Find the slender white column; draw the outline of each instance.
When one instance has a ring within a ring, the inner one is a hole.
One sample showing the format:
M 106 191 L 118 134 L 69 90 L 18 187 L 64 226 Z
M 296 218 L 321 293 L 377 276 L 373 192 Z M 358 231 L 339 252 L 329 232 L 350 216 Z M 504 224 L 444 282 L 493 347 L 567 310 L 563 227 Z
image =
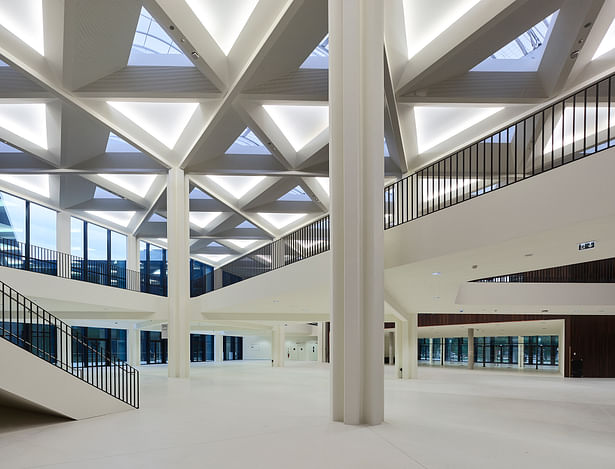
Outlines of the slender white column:
M 389 331 L 388 334 L 389 339 L 388 343 L 389 347 L 389 363 L 390 365 L 394 365 L 395 361 L 394 342 L 394 332 Z
M 402 328 L 401 321 L 396 321 L 395 324 L 394 342 L 395 348 L 395 376 L 401 378 L 400 370 L 403 366 L 403 351 Z
M 523 367 L 524 369 L 524 337 L 522 336 L 518 336 L 518 368 L 522 369 Z
M 285 326 L 282 324 L 273 327 L 272 334 L 272 358 L 274 367 L 283 367 L 286 357 L 285 330 Z
M 325 330 L 323 322 L 319 322 L 317 328 L 317 362 L 324 362 L 324 338 Z
M 416 379 L 418 376 L 418 328 L 417 326 L 418 314 L 412 312 L 408 321 L 400 321 L 401 326 L 403 347 L 402 376 L 403 379 Z
M 224 360 L 223 348 L 223 344 L 224 336 L 221 334 L 215 334 L 214 337 L 214 359 L 216 363 L 222 363 Z
M 384 415 L 383 312 L 383 211 L 382 196 L 384 173 L 381 155 L 384 135 L 383 26 L 384 2 L 369 0 L 329 0 L 329 100 L 331 223 L 332 283 L 331 382 L 331 400 L 332 420 L 351 424 L 381 424 Z
M 140 365 L 141 346 L 140 341 L 140 330 L 134 326 L 129 328 L 127 332 L 128 358 L 128 362 L 131 366 L 135 367 Z
M 71 214 L 64 212 L 57 212 L 56 219 L 56 249 L 57 251 L 69 254 L 71 253 Z M 80 256 L 84 255 L 81 252 Z
M 188 197 L 188 179 L 183 170 L 176 168 L 169 169 L 167 192 L 167 210 L 168 266 L 169 328 L 169 338 L 168 342 L 169 352 L 168 371 L 169 377 L 188 378 L 190 367 L 189 342 L 190 326 L 190 319 L 188 306 L 189 290 L 189 235 L 188 216 L 189 212 Z
M 474 354 L 475 356 L 474 347 L 474 329 L 472 328 L 468 328 L 468 369 L 474 369 Z
M 433 361 L 433 338 L 429 338 L 429 364 L 432 365 Z
M 139 248 L 139 243 L 136 237 L 132 235 L 127 235 L 127 264 L 127 269 L 134 271 L 139 271 L 139 255 L 140 257 Z

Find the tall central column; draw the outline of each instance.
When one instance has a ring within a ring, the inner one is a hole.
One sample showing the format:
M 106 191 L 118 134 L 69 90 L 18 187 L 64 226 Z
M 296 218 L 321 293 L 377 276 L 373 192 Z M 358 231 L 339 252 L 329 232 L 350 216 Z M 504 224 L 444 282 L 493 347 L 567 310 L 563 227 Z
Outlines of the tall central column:
M 176 168 L 171 168 L 168 175 L 167 198 L 168 279 L 169 317 L 168 352 L 168 377 L 189 378 L 190 362 L 190 318 L 188 309 L 189 287 L 189 230 L 188 219 L 189 211 L 188 188 L 188 180 L 183 170 Z
M 384 127 L 383 2 L 370 0 L 329 0 L 329 78 L 331 230 L 332 274 L 331 373 L 332 420 L 352 424 L 380 424 L 383 420 L 384 406 L 383 321 L 383 186 L 384 174 L 383 155 Z

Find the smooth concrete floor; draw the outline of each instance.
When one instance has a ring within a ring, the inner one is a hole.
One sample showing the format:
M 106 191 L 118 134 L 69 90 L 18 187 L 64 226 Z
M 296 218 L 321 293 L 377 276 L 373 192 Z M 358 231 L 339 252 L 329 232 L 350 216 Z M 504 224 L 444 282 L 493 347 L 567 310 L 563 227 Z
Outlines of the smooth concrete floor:
M 39 467 L 52 468 L 244 468 L 248 469 L 267 468 L 501 468 L 615 468 L 615 380 L 565 380 L 558 376 L 486 370 L 419 368 L 419 380 L 403 381 L 393 378 L 393 367 L 386 366 L 385 395 L 385 423 L 378 426 L 349 426 L 329 421 L 329 376 L 327 364 L 289 362 L 285 368 L 271 368 L 268 362 L 233 362 L 222 365 L 198 364 L 192 367 L 190 380 L 167 379 L 165 366 L 141 367 L 141 410 L 73 422 L 34 421 L 20 422 L 16 419 L 0 428 L 0 467 L 10 469 Z

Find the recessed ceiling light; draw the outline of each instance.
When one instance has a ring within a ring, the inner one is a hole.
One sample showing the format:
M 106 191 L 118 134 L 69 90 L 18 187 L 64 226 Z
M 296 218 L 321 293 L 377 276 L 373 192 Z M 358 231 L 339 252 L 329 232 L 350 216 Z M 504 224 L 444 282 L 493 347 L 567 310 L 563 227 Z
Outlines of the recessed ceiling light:
M 432 272 L 433 277 L 434 276 L 438 276 L 441 275 L 441 272 Z

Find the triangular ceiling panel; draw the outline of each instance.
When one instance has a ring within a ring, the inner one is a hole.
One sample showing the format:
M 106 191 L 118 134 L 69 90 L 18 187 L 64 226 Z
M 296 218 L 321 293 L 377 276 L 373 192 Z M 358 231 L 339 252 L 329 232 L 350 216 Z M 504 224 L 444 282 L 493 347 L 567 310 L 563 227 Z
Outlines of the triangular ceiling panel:
M 136 101 L 132 102 L 122 101 L 108 101 L 108 104 L 168 148 L 173 149 L 199 105 L 199 103 L 193 102 L 170 103 L 168 102 L 146 102 Z
M 265 176 L 206 176 L 212 181 L 238 200 L 240 199 L 252 189 L 265 179 Z
M 312 200 L 308 194 L 304 191 L 302 187 L 299 185 L 292 189 L 288 192 L 277 199 L 279 201 L 302 201 L 311 202 Z
M 274 122 L 284 135 L 295 151 L 299 151 L 328 128 L 329 111 L 327 105 L 269 105 L 262 105 L 266 111 Z
M 199 20 L 212 37 L 224 54 L 228 56 L 232 48 L 248 21 L 259 0 L 186 0 L 186 2 Z
M 18 149 L 11 146 L 1 141 L 0 142 L 0 153 L 23 153 Z
M 191 199 L 198 199 L 209 200 L 213 198 L 198 188 L 196 187 L 194 188 L 193 188 L 189 195 L 190 200 Z
M 211 225 L 223 212 L 189 212 L 189 221 L 194 225 L 202 229 L 203 229 Z
M 110 222 L 123 227 L 128 227 L 136 212 L 132 211 L 85 211 L 85 213 L 102 220 Z
M 44 35 L 43 0 L 0 0 L 0 24 L 18 38 L 41 55 L 45 56 Z
M 172 39 L 145 8 L 142 8 L 140 14 L 128 62 L 128 66 L 195 66 L 186 56 Z
M 227 154 L 247 154 L 270 155 L 271 153 L 255 134 L 247 127 L 241 134 L 225 152 Z
M 128 143 L 113 133 L 110 132 L 105 151 L 107 153 L 141 153 L 138 149 Z
M 167 219 L 163 217 L 156 213 L 154 213 L 147 221 L 151 223 L 166 223 Z
M 423 153 L 488 118 L 503 109 L 502 107 L 453 106 L 429 105 L 431 106 L 414 106 L 414 112 L 416 124 L 418 153 Z
M 302 213 L 265 213 L 259 212 L 258 215 L 262 217 L 265 221 L 274 227 L 279 230 L 283 229 L 289 225 L 305 217 L 308 214 Z
M 615 20 L 613 20 L 608 29 L 592 58 L 594 60 L 606 54 L 615 48 Z
M 95 190 L 93 198 L 96 199 L 120 199 L 122 198 L 102 188 L 97 186 Z
M 149 174 L 143 175 L 136 175 L 132 174 L 128 175 L 120 174 L 99 174 L 99 176 L 120 187 L 144 199 L 158 176 Z
M 300 67 L 302 69 L 328 69 L 329 63 L 329 36 L 328 33 L 302 64 Z
M 48 198 L 50 197 L 50 175 L 22 175 L 0 174 L 0 180 L 4 181 L 30 192 Z
M 0 126 L 10 132 L 46 150 L 48 148 L 47 133 L 46 104 L 42 103 L 2 103 L 0 106 Z

